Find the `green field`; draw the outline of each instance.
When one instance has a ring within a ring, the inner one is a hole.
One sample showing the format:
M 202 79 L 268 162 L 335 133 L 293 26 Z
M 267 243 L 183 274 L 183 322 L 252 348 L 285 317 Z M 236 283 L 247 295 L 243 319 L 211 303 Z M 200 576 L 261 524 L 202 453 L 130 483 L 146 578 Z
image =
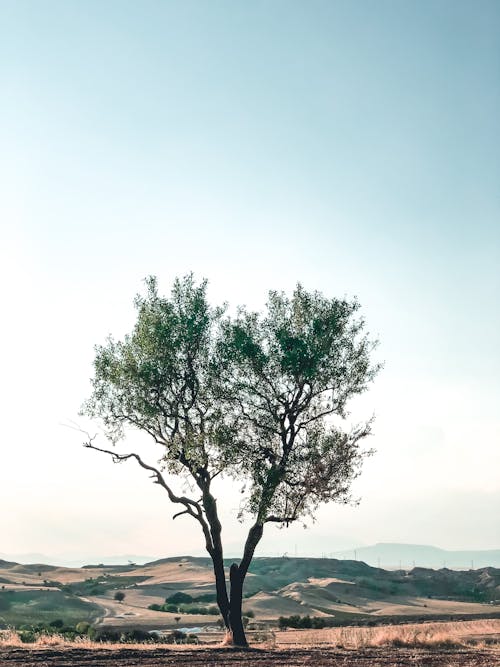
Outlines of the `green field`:
M 58 590 L 28 590 L 24 591 L 0 591 L 0 627 L 47 624 L 57 619 L 62 619 L 66 625 L 73 625 L 81 621 L 94 621 L 103 611 L 96 605 L 66 594 Z

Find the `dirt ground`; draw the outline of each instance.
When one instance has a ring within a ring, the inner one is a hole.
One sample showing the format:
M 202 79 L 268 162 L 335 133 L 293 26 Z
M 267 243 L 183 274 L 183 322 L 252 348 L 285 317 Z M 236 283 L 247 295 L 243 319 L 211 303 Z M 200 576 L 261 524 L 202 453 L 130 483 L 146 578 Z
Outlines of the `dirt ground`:
M 278 650 L 256 649 L 245 651 L 212 648 L 187 650 L 122 648 L 109 649 L 67 648 L 47 647 L 43 648 L 5 647 L 0 649 L 0 666 L 5 667 L 150 667 L 272 667 L 464 667 L 500 667 L 500 652 L 496 649 L 433 650 L 386 648 L 352 650 L 322 649 L 306 649 Z

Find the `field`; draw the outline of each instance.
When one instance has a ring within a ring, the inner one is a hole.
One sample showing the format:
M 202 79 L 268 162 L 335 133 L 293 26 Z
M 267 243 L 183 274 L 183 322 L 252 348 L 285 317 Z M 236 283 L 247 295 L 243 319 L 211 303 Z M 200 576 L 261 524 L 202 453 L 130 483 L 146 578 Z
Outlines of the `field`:
M 42 667 L 53 664 L 59 667 L 75 667 L 79 666 L 102 667 L 115 665 L 119 667 L 153 667 L 161 664 L 167 667 L 209 667 L 223 665 L 251 667 L 281 667 L 325 666 L 336 667 L 401 667 L 405 665 L 419 667 L 497 667 L 500 663 L 500 620 L 447 623 L 432 623 L 374 628 L 340 628 L 311 631 L 288 631 L 271 633 L 263 643 L 254 645 L 250 651 L 240 651 L 214 646 L 183 647 L 177 646 L 144 646 L 134 645 L 119 648 L 115 645 L 97 644 L 88 641 L 70 644 L 58 641 L 57 636 L 43 639 L 33 646 L 23 646 L 11 632 L 0 641 L 0 660 L 2 665 L 21 665 L 25 667 Z
M 333 667 L 500 667 L 500 570 L 493 568 L 465 571 L 417 569 L 406 571 L 388 571 L 371 567 L 361 562 L 330 559 L 256 558 L 247 579 L 243 611 L 248 617 L 248 635 L 252 650 L 238 652 L 221 646 L 223 635 L 218 626 L 219 617 L 213 613 L 214 585 L 210 562 L 205 558 L 168 558 L 143 565 L 110 566 L 94 565 L 78 568 L 0 562 L 0 665 L 43 667 L 54 664 L 63 667 L 133 667 L 142 666 L 209 667 L 219 665 L 295 667 L 329 665 Z M 119 633 L 133 629 L 171 634 L 173 630 L 195 635 L 195 645 L 92 643 L 87 635 L 59 636 L 44 629 L 28 630 L 24 627 L 58 620 L 66 626 L 87 620 L 98 630 Z M 324 629 L 279 629 L 280 616 L 324 622 Z M 114 599 L 118 590 L 126 595 L 123 601 Z M 177 597 L 188 602 L 171 603 Z M 24 628 L 19 634 L 8 628 Z

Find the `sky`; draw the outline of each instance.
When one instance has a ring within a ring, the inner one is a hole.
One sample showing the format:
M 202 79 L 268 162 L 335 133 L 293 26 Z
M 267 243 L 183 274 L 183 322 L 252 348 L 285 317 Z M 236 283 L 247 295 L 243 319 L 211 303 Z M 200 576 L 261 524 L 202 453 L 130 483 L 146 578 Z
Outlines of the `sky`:
M 451 549 L 500 549 L 500 355 L 498 350 L 500 269 L 500 46 L 500 5 L 494 1 L 432 0 L 190 1 L 0 0 L 0 263 L 1 305 L 0 553 L 43 553 L 55 558 L 140 554 L 154 557 L 203 552 L 201 536 L 185 517 L 172 522 L 173 507 L 142 471 L 82 448 L 82 434 L 65 426 L 74 422 L 92 430 L 77 414 L 89 392 L 94 348 L 111 333 L 120 339 L 134 324 L 133 298 L 149 274 L 157 274 L 161 291 L 168 292 L 175 277 L 191 272 L 208 279 L 210 300 L 263 309 L 268 289 L 292 290 L 297 281 L 328 296 L 358 296 L 369 331 L 381 341 L 376 356 L 386 364 L 370 391 L 354 406 L 356 414 L 377 417 L 369 446 L 376 448 L 352 490 L 362 500 L 357 507 L 325 506 L 308 528 L 268 529 L 257 554 L 293 553 L 315 555 L 375 542 L 424 543 Z M 218 492 L 228 553 L 240 551 L 245 528 L 236 521 L 238 497 L 230 483 L 223 480 Z M 161 454 L 145 442 L 152 461 Z M 132 434 L 121 450 L 136 445 Z

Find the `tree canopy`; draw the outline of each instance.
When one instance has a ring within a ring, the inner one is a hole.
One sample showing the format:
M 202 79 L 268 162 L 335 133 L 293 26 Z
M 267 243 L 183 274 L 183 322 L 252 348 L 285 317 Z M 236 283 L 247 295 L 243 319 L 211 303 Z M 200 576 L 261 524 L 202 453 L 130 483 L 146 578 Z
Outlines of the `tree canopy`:
M 167 491 L 170 500 L 183 508 L 174 516 L 189 515 L 199 523 L 214 566 L 218 604 L 228 632 L 236 644 L 246 644 L 241 615 L 243 582 L 266 522 L 286 525 L 312 515 L 321 502 L 350 502 L 351 481 L 358 475 L 365 455 L 360 443 L 371 431 L 371 420 L 353 427 L 346 426 L 349 400 L 367 389 L 380 367 L 370 359 L 376 342 L 369 338 L 356 300 L 328 298 L 297 285 L 291 297 L 271 290 L 264 314 L 241 308 L 230 318 L 225 307 L 212 307 L 207 300 L 207 281 L 197 284 L 192 274 L 174 282 L 170 297 L 159 296 L 156 278 L 146 279 L 146 295 L 136 297 L 137 320 L 132 333 L 119 342 L 110 337 L 105 345 L 96 347 L 92 395 L 83 407 L 83 413 L 102 422 L 107 437 L 115 445 L 132 427 L 150 435 L 161 449 L 159 464 L 153 466 L 135 452 L 124 454 L 97 446 L 91 437 L 85 445 L 111 455 L 116 462 L 134 458 Z M 222 539 L 213 479 L 220 475 L 231 476 L 245 484 L 240 519 L 250 518 L 251 524 L 240 563 L 231 565 L 229 593 L 224 570 Z M 173 486 L 177 475 L 191 482 L 193 494 L 180 494 Z

